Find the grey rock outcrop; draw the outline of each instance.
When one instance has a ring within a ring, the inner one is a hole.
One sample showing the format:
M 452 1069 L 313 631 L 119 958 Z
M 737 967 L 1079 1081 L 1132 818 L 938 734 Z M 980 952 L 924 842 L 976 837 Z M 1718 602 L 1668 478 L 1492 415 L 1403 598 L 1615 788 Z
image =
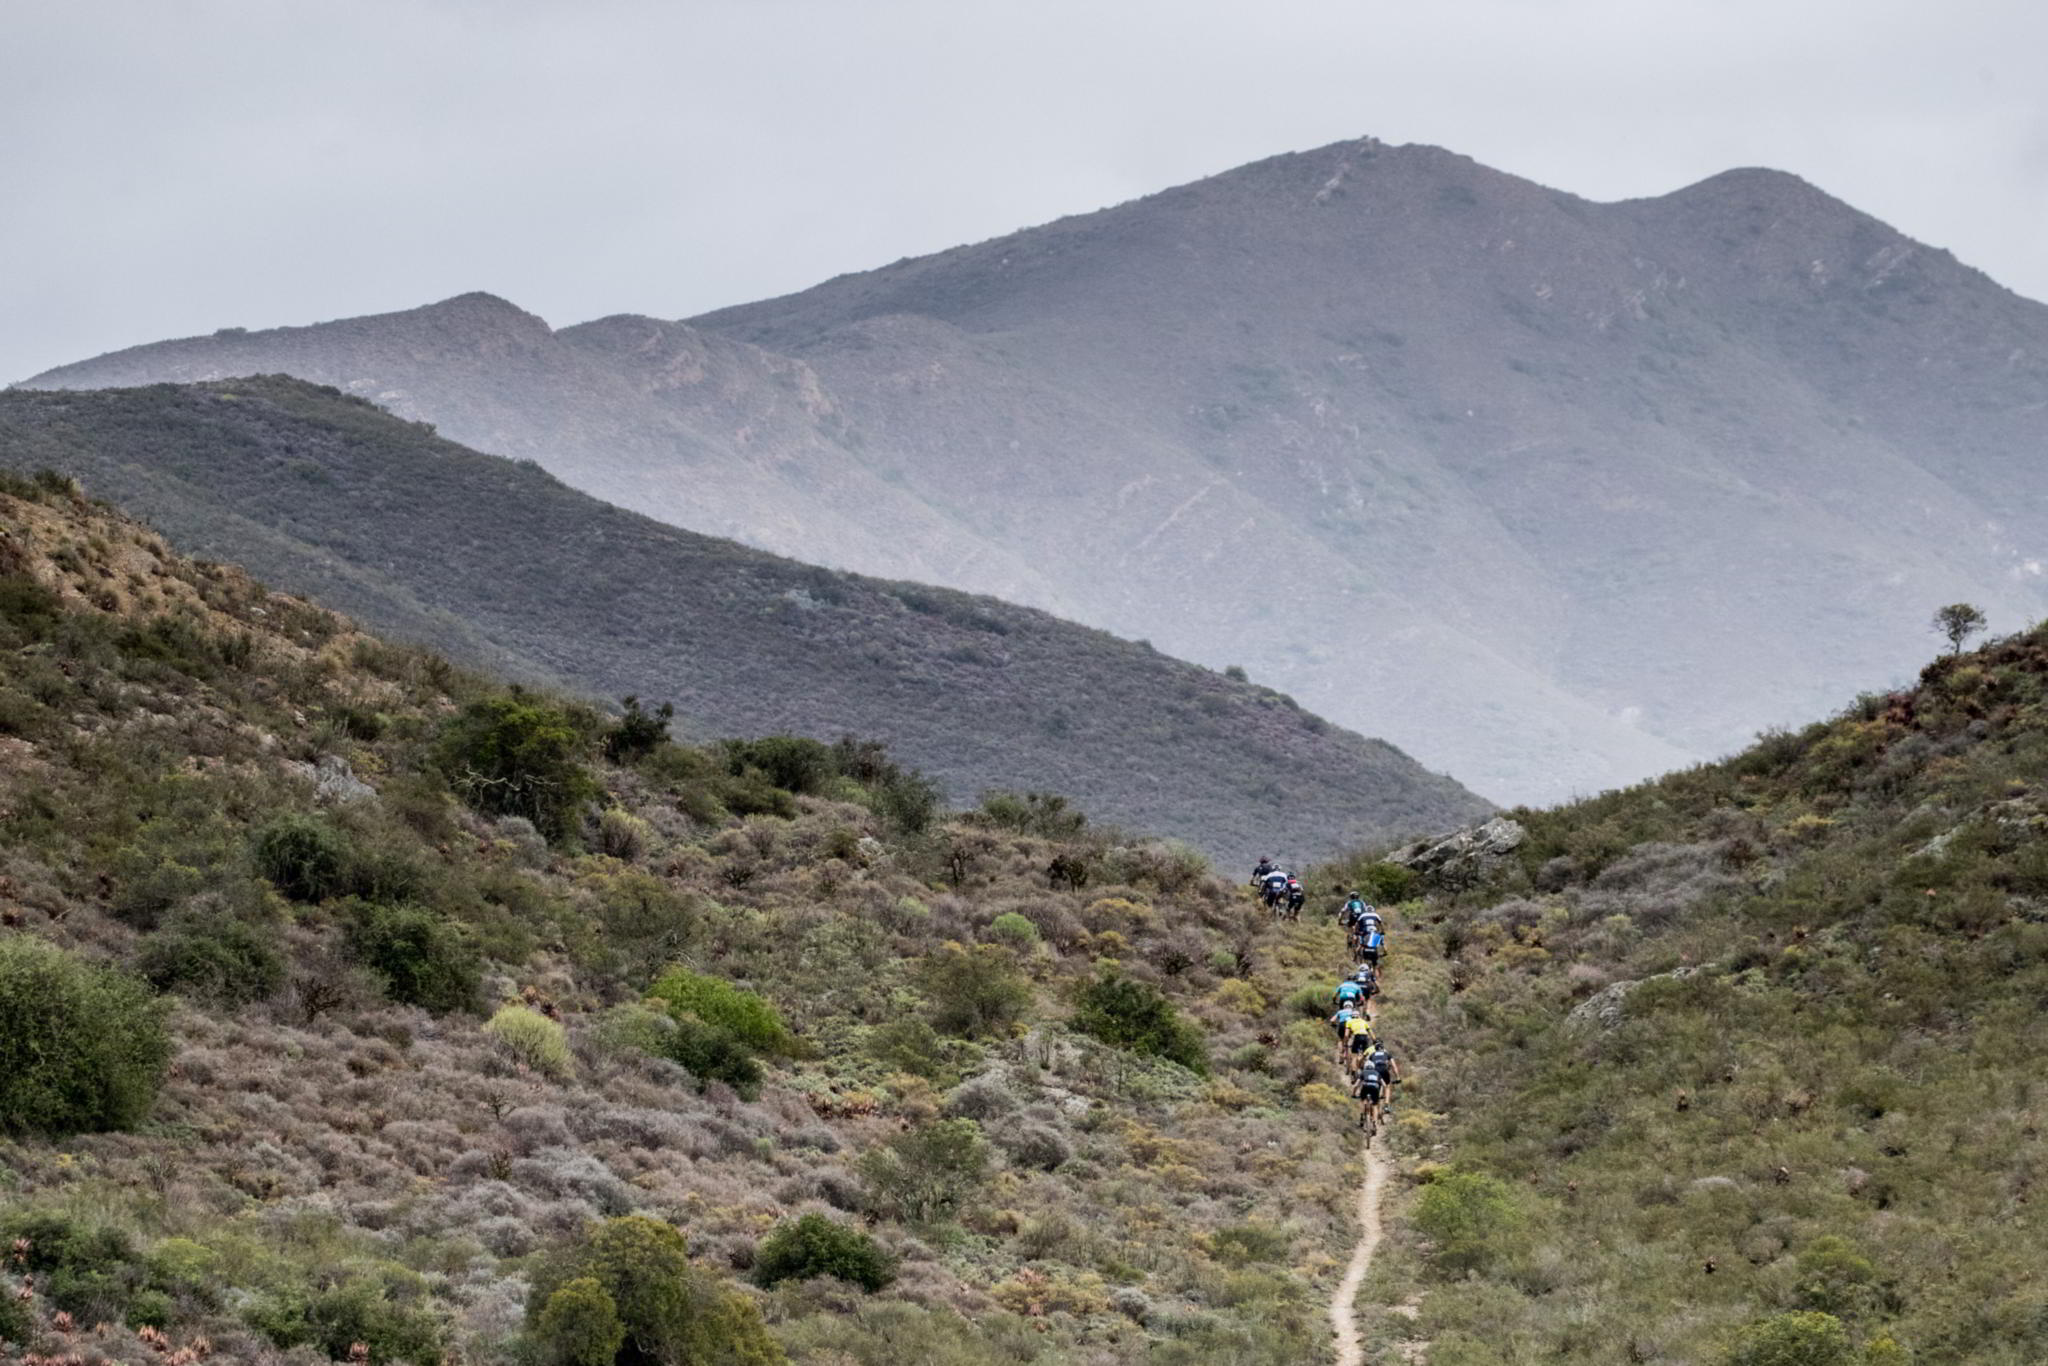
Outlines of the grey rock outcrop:
M 1612 983 L 1574 1008 L 1567 1017 L 1567 1024 L 1576 1027 L 1598 1026 L 1601 1030 L 1610 1030 L 1620 1025 L 1625 1017 L 1627 997 L 1637 988 L 1650 981 L 1665 979 L 1679 980 L 1692 975 L 1698 968 L 1687 966 L 1649 977 Z
M 1385 861 L 1409 868 L 1435 881 L 1454 884 L 1476 880 L 1522 844 L 1528 832 L 1518 822 L 1506 817 L 1496 817 L 1479 826 L 1409 844 L 1388 854 Z

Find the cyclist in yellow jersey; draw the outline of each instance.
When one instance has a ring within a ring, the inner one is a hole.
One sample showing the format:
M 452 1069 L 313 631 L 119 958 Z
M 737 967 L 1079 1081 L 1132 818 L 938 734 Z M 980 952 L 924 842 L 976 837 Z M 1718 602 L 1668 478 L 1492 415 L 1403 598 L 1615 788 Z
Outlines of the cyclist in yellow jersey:
M 1355 1076 L 1371 1054 L 1374 1045 L 1371 1022 L 1362 1012 L 1349 1020 L 1344 1024 L 1347 1072 Z

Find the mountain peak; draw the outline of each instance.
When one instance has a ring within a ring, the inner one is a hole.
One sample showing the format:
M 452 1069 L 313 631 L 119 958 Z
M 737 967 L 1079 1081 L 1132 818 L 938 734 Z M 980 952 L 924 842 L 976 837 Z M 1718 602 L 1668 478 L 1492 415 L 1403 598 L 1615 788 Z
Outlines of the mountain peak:
M 553 335 L 553 330 L 545 320 L 496 295 L 482 291 L 471 291 L 411 310 L 384 316 L 389 319 L 415 318 L 467 330 L 522 333 L 541 338 Z
M 1848 206 L 1809 181 L 1793 173 L 1769 167 L 1750 166 L 1730 168 L 1654 199 L 1681 202 L 1707 200 L 1722 202 L 1745 201 L 1753 205 L 1777 207 L 1799 205 L 1822 206 L 1844 209 Z

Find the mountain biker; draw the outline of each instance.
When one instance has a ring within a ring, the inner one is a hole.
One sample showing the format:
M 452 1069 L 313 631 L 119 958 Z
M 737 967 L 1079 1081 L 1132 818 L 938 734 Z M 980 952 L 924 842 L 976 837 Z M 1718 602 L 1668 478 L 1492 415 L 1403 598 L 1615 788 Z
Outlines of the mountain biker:
M 1297 918 L 1305 903 L 1306 893 L 1304 888 L 1297 877 L 1290 876 L 1286 883 L 1286 905 L 1290 918 Z
M 1266 874 L 1261 882 L 1261 894 L 1265 906 L 1270 909 L 1276 906 L 1285 895 L 1289 877 L 1284 871 L 1273 869 Z
M 1357 1008 L 1347 1005 L 1339 1008 L 1329 1019 L 1335 1038 L 1336 1056 L 1339 1066 L 1343 1064 L 1347 1040 L 1347 1031 L 1350 1020 L 1361 1017 L 1362 1012 Z
M 1250 882 L 1255 886 L 1262 885 L 1266 877 L 1276 869 L 1276 865 L 1269 857 L 1261 856 L 1254 870 Z
M 1364 934 L 1357 950 L 1358 956 L 1361 962 L 1376 969 L 1380 963 L 1384 952 L 1384 933 L 1378 926 L 1374 926 Z
M 1374 1044 L 1370 1020 L 1361 1012 L 1345 1024 L 1344 1032 L 1346 1060 L 1345 1065 L 1348 1072 L 1355 1075 L 1362 1070 L 1370 1070 L 1369 1060 Z
M 1378 973 L 1368 965 L 1361 965 L 1349 980 L 1361 989 L 1361 1009 L 1366 1008 L 1371 1000 L 1379 992 Z
M 1360 892 L 1354 890 L 1337 915 L 1339 924 L 1347 929 L 1354 925 L 1361 916 L 1373 910 L 1370 904 L 1364 901 Z
M 1352 1087 L 1352 1096 L 1360 1101 L 1359 1125 L 1362 1129 L 1377 1128 L 1381 1120 L 1381 1101 L 1385 1091 L 1385 1083 L 1376 1070 L 1366 1066 L 1355 1076 Z
M 1362 1012 L 1365 1007 L 1368 993 L 1365 985 L 1353 978 L 1348 978 L 1338 984 L 1334 994 L 1334 1004 L 1337 1009 L 1342 1009 L 1348 1006 Z
M 1399 1065 L 1393 1058 L 1383 1039 L 1375 1039 L 1373 1049 L 1368 1055 L 1368 1065 L 1380 1079 L 1385 1096 L 1384 1111 L 1391 1114 L 1395 1089 L 1401 1078 Z

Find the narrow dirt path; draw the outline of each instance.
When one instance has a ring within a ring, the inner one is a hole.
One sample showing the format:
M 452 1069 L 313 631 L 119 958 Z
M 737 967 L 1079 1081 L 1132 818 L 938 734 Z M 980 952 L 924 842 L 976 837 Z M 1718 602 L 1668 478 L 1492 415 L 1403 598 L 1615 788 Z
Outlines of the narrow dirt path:
M 1388 1167 L 1377 1152 L 1367 1147 L 1364 1151 L 1365 1170 L 1356 1210 L 1361 1232 L 1345 1275 L 1334 1295 L 1330 1309 L 1330 1318 L 1335 1337 L 1337 1366 L 1363 1366 L 1363 1347 L 1357 1327 L 1356 1300 L 1382 1237 L 1380 1203 Z

